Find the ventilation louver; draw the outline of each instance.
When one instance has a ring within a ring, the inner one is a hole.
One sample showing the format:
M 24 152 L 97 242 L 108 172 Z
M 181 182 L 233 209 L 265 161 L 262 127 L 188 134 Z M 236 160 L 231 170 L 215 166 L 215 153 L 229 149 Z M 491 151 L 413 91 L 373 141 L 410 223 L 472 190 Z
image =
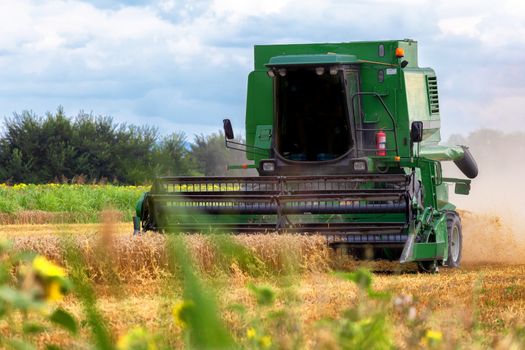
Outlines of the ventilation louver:
M 434 76 L 427 76 L 427 85 L 428 93 L 429 105 L 430 113 L 433 114 L 438 114 L 439 112 L 439 102 L 438 95 L 437 78 Z

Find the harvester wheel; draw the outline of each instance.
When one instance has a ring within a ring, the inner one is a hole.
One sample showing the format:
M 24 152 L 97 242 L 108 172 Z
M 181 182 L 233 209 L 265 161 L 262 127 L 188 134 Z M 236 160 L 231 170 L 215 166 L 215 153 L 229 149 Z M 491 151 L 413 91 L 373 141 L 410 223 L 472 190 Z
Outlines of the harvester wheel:
M 419 261 L 418 264 L 418 271 L 422 273 L 438 273 L 439 271 L 438 262 L 436 261 Z
M 462 230 L 461 221 L 459 215 L 455 212 L 448 212 L 447 217 L 448 245 L 448 258 L 444 264 L 447 267 L 452 268 L 459 267 L 461 261 L 462 253 Z
M 142 226 L 143 231 L 154 231 L 156 228 L 154 224 L 149 205 L 149 201 L 145 200 L 144 199 L 142 206 L 141 214 Z

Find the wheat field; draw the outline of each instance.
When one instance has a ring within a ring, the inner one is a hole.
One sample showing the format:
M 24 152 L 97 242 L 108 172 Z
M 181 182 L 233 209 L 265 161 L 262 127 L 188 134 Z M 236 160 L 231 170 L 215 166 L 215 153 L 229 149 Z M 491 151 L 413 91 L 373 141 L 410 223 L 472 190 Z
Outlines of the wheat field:
M 249 236 L 234 236 L 232 240 L 255 258 L 248 261 L 224 258 L 217 249 L 216 237 L 201 234 L 185 236 L 183 240 L 189 251 L 199 274 L 208 286 L 215 291 L 221 317 L 232 331 L 241 336 L 247 324 L 231 309 L 232 305 L 245 305 L 251 314 L 258 307 L 247 285 L 269 285 L 277 294 L 275 309 L 284 309 L 301 338 L 300 348 L 337 348 L 322 326 L 323 320 L 336 319 L 347 309 L 359 304 L 359 292 L 355 284 L 338 277 L 333 271 L 349 271 L 364 266 L 375 271 L 373 287 L 379 291 L 388 291 L 396 298 L 409 296 L 419 321 L 428 329 L 437 329 L 445 337 L 439 348 L 504 346 L 508 330 L 521 327 L 525 319 L 525 268 L 524 247 L 514 233 L 514 228 L 505 224 L 499 217 L 462 212 L 464 231 L 464 262 L 461 269 L 441 269 L 439 274 L 418 274 L 414 266 L 380 262 L 356 262 L 333 253 L 325 244 L 324 237 L 270 234 Z M 0 227 L 0 234 L 13 241 L 16 248 L 36 252 L 67 268 L 67 262 L 64 258 L 64 241 L 74 245 L 85 261 L 85 272 L 95 287 L 98 305 L 113 333 L 117 337 L 136 325 L 141 325 L 155 333 L 167 328 L 176 333 L 181 331 L 167 321 L 166 308 L 170 301 L 181 297 L 181 291 L 177 284 L 169 285 L 170 263 L 166 248 L 166 237 L 155 233 L 133 236 L 131 224 L 118 222 L 112 213 L 105 215 L 103 224 L 21 225 L 8 225 Z M 397 348 L 411 348 L 410 340 L 414 331 L 401 313 L 394 313 L 388 317 L 392 325 Z M 297 348 L 290 334 L 274 334 L 273 342 L 276 348 Z M 81 318 L 81 305 L 73 297 L 68 297 L 60 303 Z M 58 333 L 47 333 L 42 343 L 53 340 L 65 346 L 75 347 L 75 343 L 70 343 Z

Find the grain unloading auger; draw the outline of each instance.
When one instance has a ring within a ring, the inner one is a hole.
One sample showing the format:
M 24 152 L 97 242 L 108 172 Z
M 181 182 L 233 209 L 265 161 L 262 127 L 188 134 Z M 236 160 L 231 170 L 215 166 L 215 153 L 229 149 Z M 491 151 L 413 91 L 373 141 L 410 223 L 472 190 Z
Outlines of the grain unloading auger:
M 252 164 L 232 167 L 256 168 L 258 177 L 165 177 L 155 180 L 150 192 L 145 193 L 137 205 L 136 230 L 191 232 L 209 231 L 238 233 L 283 232 L 326 235 L 329 245 L 345 248 L 357 257 L 373 251 L 374 256 L 403 262 L 416 261 L 424 270 L 436 270 L 440 264 L 453 267 L 458 266 L 461 259 L 461 222 L 454 205 L 448 202 L 448 184 L 455 183 L 455 193 L 469 194 L 471 180 L 442 177 L 441 161 L 454 161 L 467 177 L 474 178 L 478 172 L 476 163 L 465 146 L 440 147 L 440 118 L 436 75 L 432 69 L 417 67 L 417 42 L 410 40 L 397 41 L 255 46 L 255 67 L 248 80 L 245 145 L 235 141 L 230 120 L 224 120 L 225 144 L 230 148 L 245 151 Z

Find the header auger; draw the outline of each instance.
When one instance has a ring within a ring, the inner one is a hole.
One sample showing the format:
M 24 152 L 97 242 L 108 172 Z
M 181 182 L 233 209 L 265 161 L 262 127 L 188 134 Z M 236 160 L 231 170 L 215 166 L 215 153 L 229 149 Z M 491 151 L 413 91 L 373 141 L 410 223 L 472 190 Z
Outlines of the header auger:
M 455 193 L 469 194 L 471 180 L 442 177 L 441 161 L 454 161 L 468 178 L 474 178 L 479 170 L 466 146 L 440 146 L 440 117 L 436 74 L 432 69 L 417 67 L 417 42 L 410 40 L 395 41 L 255 46 L 255 66 L 248 78 L 245 145 L 235 141 L 230 120 L 224 119 L 225 143 L 230 148 L 245 151 L 252 162 L 249 167 L 258 169 L 259 177 L 165 177 L 155 180 L 151 191 L 145 194 L 138 203 L 135 230 L 198 232 L 213 230 L 229 233 L 288 232 L 325 235 L 330 246 L 344 248 L 359 257 L 365 249 L 373 249 L 374 256 L 404 262 L 416 261 L 423 270 L 436 271 L 439 265 L 457 267 L 461 259 L 461 222 L 454 205 L 448 202 L 448 184 L 455 184 Z

